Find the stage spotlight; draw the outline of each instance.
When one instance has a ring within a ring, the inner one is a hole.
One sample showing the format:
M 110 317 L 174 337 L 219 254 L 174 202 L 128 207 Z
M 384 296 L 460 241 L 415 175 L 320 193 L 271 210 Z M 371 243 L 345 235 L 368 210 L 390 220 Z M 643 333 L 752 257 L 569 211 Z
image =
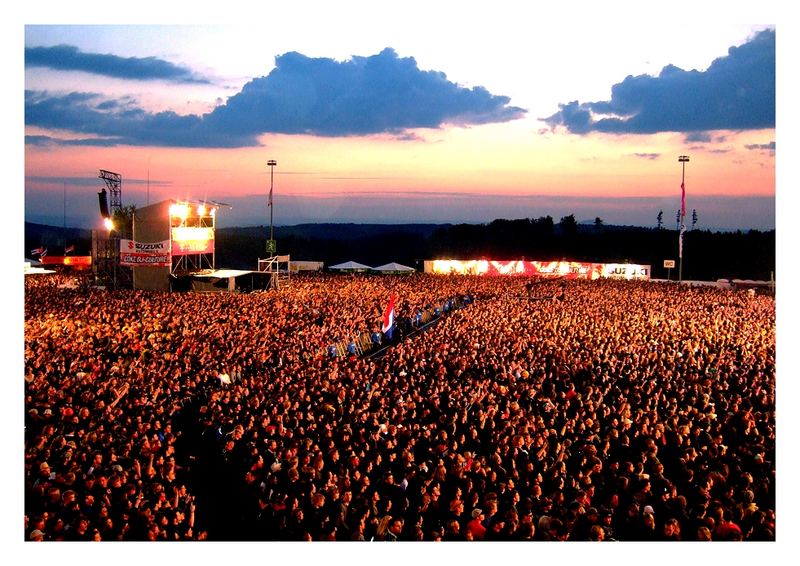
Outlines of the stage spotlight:
M 185 221 L 189 213 L 188 206 L 185 204 L 176 203 L 176 204 L 171 205 L 169 211 L 171 216 L 178 217 Z

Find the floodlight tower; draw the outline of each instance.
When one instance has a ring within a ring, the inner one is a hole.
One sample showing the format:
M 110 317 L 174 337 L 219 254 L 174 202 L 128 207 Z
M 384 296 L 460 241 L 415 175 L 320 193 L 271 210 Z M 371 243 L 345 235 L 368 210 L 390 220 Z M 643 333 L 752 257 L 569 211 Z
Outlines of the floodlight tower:
M 107 204 L 105 188 L 99 193 L 101 213 L 104 218 L 104 223 L 107 230 L 107 234 L 98 245 L 102 249 L 97 253 L 98 263 L 96 274 L 102 279 L 109 279 L 115 290 L 121 284 L 120 277 L 126 282 L 131 278 L 130 269 L 118 269 L 120 239 L 130 237 L 130 235 L 125 227 L 115 225 L 115 213 L 122 211 L 122 178 L 121 174 L 101 169 L 98 178 L 103 180 L 108 190 L 108 200 Z M 118 225 L 120 218 L 116 218 Z
M 121 187 L 122 181 L 122 177 L 120 174 L 104 170 L 100 170 L 99 178 L 105 182 L 109 190 L 110 199 L 109 203 L 111 216 L 113 217 L 114 213 L 122 208 L 122 191 Z

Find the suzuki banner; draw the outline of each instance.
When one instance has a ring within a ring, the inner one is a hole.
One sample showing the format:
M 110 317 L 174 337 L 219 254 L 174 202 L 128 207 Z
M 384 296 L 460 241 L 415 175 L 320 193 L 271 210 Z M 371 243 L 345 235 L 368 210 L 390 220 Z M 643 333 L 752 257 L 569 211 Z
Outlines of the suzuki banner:
M 608 278 L 613 278 L 631 280 L 650 280 L 651 265 L 625 264 L 611 263 L 613 264 L 598 264 L 601 268 L 601 277 Z
M 120 265 L 125 266 L 138 266 L 171 267 L 170 243 L 169 240 L 158 242 L 149 243 L 137 242 L 133 240 L 120 239 Z

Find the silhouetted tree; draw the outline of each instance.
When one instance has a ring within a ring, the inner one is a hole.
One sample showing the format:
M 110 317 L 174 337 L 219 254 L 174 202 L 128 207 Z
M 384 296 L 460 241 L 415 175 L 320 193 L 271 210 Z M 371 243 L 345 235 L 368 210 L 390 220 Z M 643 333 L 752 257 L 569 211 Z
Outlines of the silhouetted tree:
M 125 205 L 113 212 L 112 221 L 114 225 L 114 229 L 123 237 L 132 237 L 133 233 L 133 220 L 136 210 L 136 206 L 131 204 L 132 205 Z
M 657 216 L 657 229 L 661 231 L 663 224 L 663 210 L 660 210 Z
M 576 220 L 574 214 L 570 214 L 570 215 L 562 217 L 560 221 L 560 226 L 562 230 L 563 234 L 570 236 L 576 235 L 578 230 L 578 225 Z

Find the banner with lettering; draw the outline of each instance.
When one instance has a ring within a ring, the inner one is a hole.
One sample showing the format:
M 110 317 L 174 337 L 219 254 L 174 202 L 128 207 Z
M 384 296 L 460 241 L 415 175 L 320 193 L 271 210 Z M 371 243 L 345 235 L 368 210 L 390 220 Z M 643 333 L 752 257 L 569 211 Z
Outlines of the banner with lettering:
M 651 265 L 627 264 L 610 263 L 612 264 L 601 264 L 601 277 L 606 278 L 611 278 L 631 280 L 646 280 L 650 279 Z
M 138 266 L 171 267 L 170 241 L 166 240 L 158 242 L 149 243 L 139 242 L 132 240 L 120 239 L 120 265 L 125 266 Z
M 600 274 L 595 268 L 595 264 L 583 262 L 554 261 L 550 262 L 532 261 L 505 261 L 471 260 L 467 261 L 453 260 L 433 260 L 431 272 L 444 274 L 481 275 L 520 275 L 553 278 L 580 279 L 596 279 Z

